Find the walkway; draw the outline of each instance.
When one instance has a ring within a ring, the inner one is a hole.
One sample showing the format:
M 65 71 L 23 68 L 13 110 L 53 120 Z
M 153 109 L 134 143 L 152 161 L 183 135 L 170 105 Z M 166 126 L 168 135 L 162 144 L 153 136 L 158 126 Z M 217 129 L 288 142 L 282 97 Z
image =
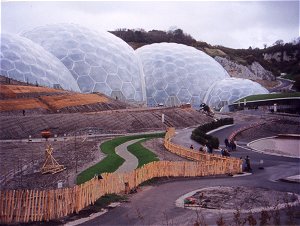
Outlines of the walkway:
M 126 161 L 114 172 L 119 173 L 123 173 L 132 171 L 137 168 L 138 164 L 138 159 L 132 154 L 127 150 L 127 147 L 134 143 L 135 143 L 145 138 L 141 138 L 139 139 L 131 140 L 120 145 L 115 148 L 115 150 L 116 154 L 123 158 Z
M 175 206 L 175 200 L 184 194 L 194 190 L 212 186 L 235 186 L 260 187 L 278 191 L 300 193 L 298 183 L 287 183 L 280 180 L 279 179 L 299 174 L 299 165 L 300 161 L 297 159 L 274 156 L 253 152 L 242 147 L 238 147 L 238 151 L 231 153 L 235 156 L 244 156 L 249 155 L 252 162 L 253 174 L 249 176 L 239 177 L 218 176 L 197 178 L 179 178 L 175 180 L 169 180 L 169 183 L 162 182 L 154 185 L 156 186 L 141 187 L 141 191 L 130 198 L 130 202 L 126 203 L 122 203 L 120 207 L 110 210 L 105 214 L 83 224 L 88 226 L 95 225 L 194 225 L 197 219 L 204 214 L 206 224 L 210 225 L 215 224 L 218 216 L 207 211 L 197 212 L 191 210 L 179 208 Z M 253 123 L 259 119 L 259 117 L 253 117 L 245 116 L 235 120 L 235 125 L 213 133 L 213 135 L 218 137 L 221 143 L 233 131 L 248 123 Z M 190 129 L 185 129 L 177 132 L 177 135 L 182 135 L 183 146 L 188 146 L 192 143 L 189 139 L 190 133 Z M 281 211 L 281 222 L 284 226 L 286 215 L 284 211 Z M 226 222 L 232 222 L 232 214 L 223 216 Z M 262 158 L 264 161 L 264 170 L 259 169 L 259 163 Z M 300 224 L 300 219 L 297 218 L 296 224 Z M 297 211 L 300 211 L 300 207 L 297 207 Z M 256 215 L 256 220 L 260 217 Z

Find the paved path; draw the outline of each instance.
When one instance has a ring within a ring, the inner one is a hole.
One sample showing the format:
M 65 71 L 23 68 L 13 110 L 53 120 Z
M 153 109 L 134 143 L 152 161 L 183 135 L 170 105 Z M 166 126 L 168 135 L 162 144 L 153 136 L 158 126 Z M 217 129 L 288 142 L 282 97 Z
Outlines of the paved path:
M 121 204 L 121 206 L 111 210 L 105 214 L 83 224 L 88 226 L 95 225 L 194 225 L 197 219 L 197 215 L 204 215 L 206 225 L 216 225 L 216 219 L 220 216 L 207 212 L 199 212 L 187 209 L 176 207 L 175 202 L 179 197 L 194 190 L 212 186 L 235 186 L 258 187 L 286 192 L 292 192 L 300 194 L 300 185 L 297 183 L 287 183 L 280 180 L 279 179 L 299 174 L 299 169 L 300 159 L 288 158 L 257 153 L 244 148 L 242 143 L 236 152 L 232 152 L 232 155 L 237 157 L 249 155 L 251 159 L 253 174 L 248 176 L 240 177 L 219 176 L 192 178 L 180 178 L 173 180 L 169 180 L 167 184 L 163 182 L 149 187 L 142 187 L 138 193 L 130 197 L 130 202 Z M 231 132 L 248 123 L 253 123 L 260 119 L 258 117 L 235 119 L 235 125 L 215 132 L 213 135 L 219 137 L 221 145 L 225 137 L 228 137 Z M 191 143 L 189 139 L 190 133 L 190 129 L 178 130 L 176 136 L 177 142 L 188 147 Z M 286 226 L 286 214 L 283 209 L 281 212 L 281 224 Z M 222 215 L 227 223 L 232 222 L 233 215 Z M 264 160 L 264 170 L 259 169 L 260 165 L 260 160 Z M 300 218 L 296 218 L 296 225 L 300 225 Z M 300 211 L 300 207 L 297 207 L 297 211 Z M 255 219 L 259 219 L 258 214 Z
M 130 153 L 127 149 L 128 146 L 139 141 L 143 139 L 142 137 L 141 139 L 137 139 L 126 142 L 116 147 L 115 150 L 116 154 L 117 154 L 124 159 L 125 159 L 125 162 L 114 172 L 120 173 L 120 172 L 124 173 L 125 172 L 129 172 L 137 168 L 138 164 L 138 160 L 134 155 Z
M 271 89 L 270 92 L 280 92 L 284 89 L 293 90 L 292 87 L 294 83 L 291 81 L 290 80 L 279 77 L 275 78 L 280 82 L 279 85 Z

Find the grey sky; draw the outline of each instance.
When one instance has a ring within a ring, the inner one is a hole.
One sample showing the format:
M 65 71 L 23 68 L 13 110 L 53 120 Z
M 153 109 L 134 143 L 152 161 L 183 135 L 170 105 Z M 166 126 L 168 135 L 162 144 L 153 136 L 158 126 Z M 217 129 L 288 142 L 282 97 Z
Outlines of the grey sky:
M 182 29 L 187 33 L 192 35 L 195 39 L 205 41 L 213 45 L 221 45 L 234 48 L 247 48 L 250 46 L 262 48 L 264 43 L 269 45 L 273 44 L 276 40 L 281 39 L 287 42 L 299 36 L 299 1 L 252 1 L 248 2 L 242 1 L 197 1 L 189 2 L 183 1 L 169 2 L 161 2 L 157 1 L 147 2 L 136 1 L 132 2 L 101 1 L 85 2 L 37 2 L 1 2 L 1 31 L 15 33 L 30 29 L 37 26 L 56 23 L 74 23 L 91 28 L 95 30 L 113 30 L 119 28 L 126 28 L 133 29 L 142 28 L 146 30 L 158 29 L 161 30 L 167 30 L 171 27 L 177 27 Z

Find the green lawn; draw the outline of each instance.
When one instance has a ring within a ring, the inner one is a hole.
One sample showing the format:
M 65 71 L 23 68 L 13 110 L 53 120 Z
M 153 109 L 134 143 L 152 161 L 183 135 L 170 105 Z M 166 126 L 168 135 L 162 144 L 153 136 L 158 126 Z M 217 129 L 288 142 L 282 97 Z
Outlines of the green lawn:
M 147 138 L 142 140 L 141 140 L 127 147 L 128 151 L 137 157 L 138 161 L 138 167 L 140 167 L 144 165 L 145 164 L 155 161 L 159 161 L 158 157 L 152 152 L 146 148 L 142 146 L 142 144 L 141 143 L 151 139 L 153 138 Z
M 245 101 L 243 100 L 246 99 L 248 101 L 252 101 L 263 100 L 270 99 L 283 98 L 296 97 L 300 97 L 300 92 L 296 92 L 292 93 L 282 93 L 266 94 L 254 95 L 248 96 L 239 100 L 241 102 Z M 238 101 L 236 101 L 233 103 L 238 103 Z
M 142 138 L 147 138 L 164 137 L 165 133 L 156 133 L 152 134 L 145 134 L 129 136 L 119 137 L 105 142 L 100 145 L 101 150 L 106 156 L 103 160 L 82 172 L 77 176 L 76 183 L 79 184 L 83 183 L 91 179 L 96 175 L 98 175 L 105 172 L 113 172 L 117 170 L 123 163 L 125 160 L 115 153 L 115 148 L 121 144 L 131 140 Z
M 292 80 L 296 81 L 296 79 L 300 77 L 300 74 L 287 74 L 289 75 L 283 76 L 283 78 Z

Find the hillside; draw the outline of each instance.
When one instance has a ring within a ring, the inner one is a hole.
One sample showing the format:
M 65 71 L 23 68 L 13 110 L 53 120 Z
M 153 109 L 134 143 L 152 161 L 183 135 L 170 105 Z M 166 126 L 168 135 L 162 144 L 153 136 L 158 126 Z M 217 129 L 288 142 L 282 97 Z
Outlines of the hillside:
M 288 74 L 291 78 L 295 80 L 300 77 L 300 46 L 299 41 L 297 44 L 289 43 L 284 44 L 281 40 L 277 42 L 272 46 L 261 49 L 249 47 L 248 49 L 234 49 L 221 46 L 213 46 L 205 42 L 196 40 L 188 34 L 184 33 L 181 29 L 166 32 L 166 31 L 153 30 L 149 31 L 141 30 L 120 29 L 111 32 L 125 41 L 135 49 L 142 47 L 143 45 L 164 42 L 174 42 L 192 46 L 206 53 L 212 57 L 218 57 L 217 60 L 225 68 L 229 68 L 228 73 L 234 77 L 245 77 L 254 80 L 258 79 L 269 80 L 273 80 L 282 73 Z
M 174 126 L 177 128 L 183 128 L 200 124 L 207 122 L 214 120 L 213 119 L 191 108 L 181 108 L 147 108 L 143 109 L 139 108 L 133 109 L 127 109 L 106 111 L 102 111 L 95 113 L 80 113 L 58 114 L 45 114 L 20 116 L 0 116 L 0 122 L 1 126 L 0 135 L 0 139 L 13 139 L 26 138 L 30 135 L 33 137 L 41 137 L 41 130 L 50 129 L 52 133 L 61 136 L 64 134 L 72 134 L 76 130 L 80 130 L 83 135 L 88 133 L 91 131 L 98 134 L 125 133 L 165 130 L 165 126 Z M 165 125 L 161 122 L 161 115 L 165 114 Z
M 5 79 L 4 78 L 0 84 L 0 115 L 23 115 L 32 114 L 63 113 L 92 112 L 107 110 L 122 109 L 134 106 L 108 97 L 101 93 L 85 94 L 78 93 L 44 87 L 31 86 L 26 84 L 14 82 L 12 79 L 9 84 L 5 84 Z

